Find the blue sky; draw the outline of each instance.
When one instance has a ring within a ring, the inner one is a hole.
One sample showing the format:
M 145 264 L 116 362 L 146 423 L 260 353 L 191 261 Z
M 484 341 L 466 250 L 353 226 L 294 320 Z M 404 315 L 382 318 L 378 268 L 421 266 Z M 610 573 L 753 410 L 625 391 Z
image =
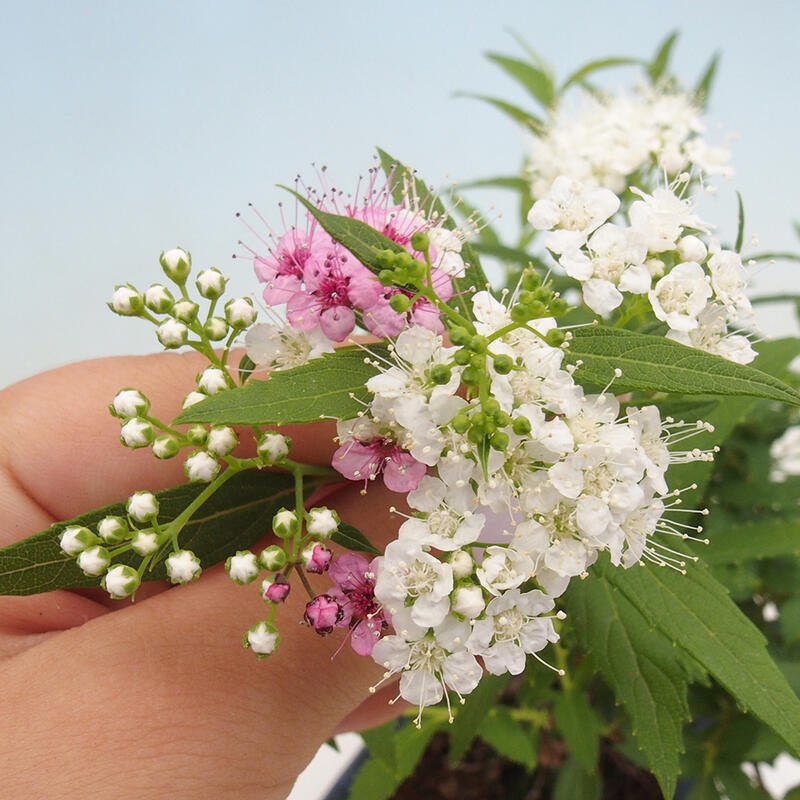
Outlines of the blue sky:
M 51 366 L 82 358 L 157 349 L 155 339 L 145 324 L 115 317 L 104 306 L 115 284 L 130 281 L 142 288 L 159 279 L 158 252 L 179 244 L 191 249 L 197 266 L 216 265 L 232 276 L 231 288 L 239 294 L 256 290 L 247 262 L 230 260 L 240 238 L 253 238 L 234 217 L 251 201 L 278 226 L 279 183 L 289 183 L 298 172 L 313 181 L 314 165 L 325 164 L 339 187 L 349 190 L 370 165 L 375 144 L 414 166 L 432 184 L 513 172 L 521 160 L 523 139 L 512 123 L 490 107 L 455 93 L 463 90 L 524 101 L 514 84 L 481 55 L 486 51 L 523 55 L 510 30 L 525 38 L 561 76 L 588 60 L 611 55 L 650 56 L 669 30 L 682 29 L 674 63 L 680 75 L 691 84 L 715 50 L 723 53 L 709 124 L 734 133 L 735 186 L 745 197 L 749 233 L 758 233 L 763 248 L 778 250 L 796 247 L 790 221 L 800 219 L 797 88 L 800 84 L 800 5 L 792 2 L 639 2 L 429 2 L 218 2 L 4 1 L 0 54 L 1 149 L 4 155 L 0 195 L 0 244 L 5 332 L 9 340 L 0 386 Z M 779 265 L 756 276 L 754 291 L 800 290 L 800 279 L 789 265 Z M 722 197 L 703 212 L 729 233 L 735 226 L 733 199 Z M 501 211 L 507 198 L 499 194 L 494 202 Z

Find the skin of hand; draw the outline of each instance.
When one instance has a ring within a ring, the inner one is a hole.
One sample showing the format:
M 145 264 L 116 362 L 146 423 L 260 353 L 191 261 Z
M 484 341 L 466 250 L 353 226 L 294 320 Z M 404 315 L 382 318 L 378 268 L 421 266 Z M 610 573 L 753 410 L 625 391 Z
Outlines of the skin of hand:
M 110 601 L 103 591 L 60 591 L 26 597 L 0 597 L 0 769 L 4 796 L 71 799 L 98 796 L 145 799 L 215 797 L 281 800 L 321 744 L 337 732 L 377 724 L 396 714 L 387 704 L 396 687 L 368 694 L 383 672 L 370 658 L 358 656 L 346 644 L 332 661 L 346 630 L 322 639 L 299 622 L 308 598 L 298 583 L 276 617 L 282 644 L 270 658 L 260 661 L 240 645 L 244 631 L 266 616 L 266 607 L 254 587 L 234 585 L 220 565 L 206 570 L 197 583 L 170 588 L 144 583 L 135 601 Z M 197 354 L 170 354 L 102 359 L 60 368 L 20 382 L 0 392 L 0 547 L 88 510 L 125 499 L 139 488 L 154 491 L 185 481 L 181 458 L 159 462 L 146 450 L 128 450 L 119 443 L 119 425 L 106 408 L 119 389 L 135 385 L 151 399 L 153 413 L 166 420 L 178 413 L 182 397 L 206 364 Z M 399 522 L 388 510 L 399 498 L 375 483 L 364 496 L 354 483 L 325 498 L 325 502 L 382 547 L 395 536 Z M 323 436 L 332 441 L 332 424 L 292 427 L 293 459 L 321 462 L 333 452 L 319 447 Z

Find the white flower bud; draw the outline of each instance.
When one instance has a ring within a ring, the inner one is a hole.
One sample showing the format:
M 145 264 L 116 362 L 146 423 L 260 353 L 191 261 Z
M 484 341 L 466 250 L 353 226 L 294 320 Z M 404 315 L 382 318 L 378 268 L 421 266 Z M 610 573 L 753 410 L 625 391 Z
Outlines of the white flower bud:
M 119 417 L 128 418 L 144 415 L 148 412 L 150 404 L 146 396 L 140 391 L 136 389 L 124 389 L 119 391 L 112 402 L 110 409 L 112 414 Z
M 259 622 L 248 630 L 243 638 L 244 647 L 251 648 L 258 658 L 264 658 L 270 655 L 278 646 L 280 642 L 280 638 L 276 628 L 270 622 Z
M 226 337 L 229 331 L 229 326 L 226 320 L 221 317 L 216 316 L 210 318 L 205 324 L 203 329 L 207 337 L 212 341 L 217 341 Z
M 198 385 L 207 395 L 213 395 L 219 391 L 229 388 L 228 385 L 225 372 L 219 368 L 213 367 L 209 367 L 202 372 L 198 379 Z
M 257 314 L 250 298 L 236 298 L 228 301 L 225 305 L 225 315 L 226 319 L 230 325 L 236 328 L 244 328 L 252 325 L 256 318 Z
M 259 556 L 260 563 L 268 570 L 275 572 L 280 571 L 286 565 L 288 558 L 286 552 L 279 545 L 271 545 L 262 550 Z
M 193 322 L 196 318 L 199 310 L 198 304 L 188 299 L 181 299 L 176 302 L 172 309 L 172 316 L 177 320 L 188 324 Z
M 208 431 L 204 425 L 200 424 L 195 424 L 188 429 L 186 433 L 187 439 L 193 444 L 199 447 L 204 446 L 208 436 Z
M 123 599 L 134 594 L 141 582 L 137 571 L 133 568 L 127 565 L 116 565 L 111 567 L 103 578 L 102 583 L 103 588 L 107 591 L 112 599 Z
M 167 574 L 172 583 L 183 584 L 196 580 L 202 571 L 199 559 L 192 551 L 186 550 L 180 550 L 170 555 L 166 560 L 166 566 Z
M 139 491 L 131 495 L 127 502 L 127 511 L 130 516 L 138 522 L 144 522 L 153 518 L 157 515 L 159 507 L 157 499 L 151 492 L 145 491 Z
M 176 437 L 170 434 L 166 434 L 157 437 L 153 442 L 152 449 L 153 454 L 156 458 L 163 459 L 168 459 L 174 457 L 180 450 L 180 445 Z
M 196 286 L 202 297 L 209 299 L 217 299 L 224 292 L 226 280 L 222 274 L 217 269 L 212 267 L 201 272 L 196 279 Z
M 455 613 L 467 619 L 473 619 L 479 616 L 486 606 L 482 590 L 479 586 L 472 585 L 459 587 L 453 592 L 451 603 L 451 610 Z
M 701 263 L 706 259 L 708 252 L 706 245 L 696 236 L 692 235 L 688 235 L 681 238 L 678 242 L 677 249 L 682 261 L 692 261 Z
M 143 557 L 148 555 L 156 551 L 160 545 L 160 540 L 157 534 L 153 531 L 136 531 L 133 536 L 131 542 L 131 546 L 134 552 Z
M 105 572 L 111 560 L 110 554 L 106 548 L 98 545 L 82 551 L 79 555 L 77 561 L 78 565 L 83 572 L 91 576 L 98 576 Z
M 142 297 L 134 287 L 129 284 L 116 287 L 109 306 L 115 313 L 126 316 L 137 316 L 143 309 L 144 305 Z
M 122 517 L 116 516 L 109 516 L 102 519 L 97 526 L 98 532 L 103 541 L 109 544 L 117 544 L 123 541 L 128 535 L 130 531 L 126 522 Z
M 471 555 L 466 550 L 458 550 L 453 552 L 449 562 L 452 570 L 454 580 L 460 580 L 472 575 L 474 567 L 474 561 Z
M 60 540 L 60 548 L 68 555 L 73 556 L 77 555 L 87 548 L 99 543 L 99 539 L 92 531 L 85 527 L 81 526 L 69 526 L 63 530 Z
M 276 513 L 273 518 L 272 525 L 273 532 L 281 538 L 287 538 L 294 535 L 299 532 L 300 524 L 295 512 L 283 508 Z
M 337 530 L 340 523 L 340 519 L 336 511 L 325 507 L 317 507 L 311 509 L 307 515 L 307 531 L 323 539 L 328 538 Z
M 162 253 L 159 259 L 163 270 L 168 277 L 179 285 L 183 284 L 188 276 L 191 268 L 191 258 L 190 253 L 180 248 L 175 248 Z
M 134 449 L 147 446 L 154 440 L 154 431 L 152 425 L 144 419 L 134 418 L 127 421 L 121 428 L 120 437 L 121 442 L 126 446 Z
M 259 441 L 257 446 L 257 450 L 259 454 L 264 460 L 267 465 L 272 465 L 284 459 L 288 454 L 291 442 L 288 438 L 280 434 L 272 432 L 266 432 Z
M 182 408 L 185 409 L 198 403 L 206 399 L 207 395 L 197 391 L 192 391 L 186 395 L 182 404 Z
M 173 319 L 167 320 L 158 327 L 156 333 L 157 337 L 163 346 L 168 349 L 177 348 L 183 345 L 188 340 L 188 330 L 186 325 Z
M 186 474 L 190 481 L 210 482 L 219 472 L 220 466 L 217 460 L 207 452 L 203 451 L 197 451 L 188 457 L 184 463 L 184 469 Z
M 152 311 L 161 314 L 169 312 L 174 304 L 174 298 L 167 288 L 162 285 L 157 284 L 153 284 L 145 292 L 144 299 L 146 307 Z
M 256 555 L 249 550 L 243 550 L 228 558 L 225 567 L 231 579 L 235 582 L 241 585 L 247 584 L 253 581 L 258 576 L 260 569 Z
M 223 427 L 215 427 L 210 430 L 208 434 L 206 446 L 207 450 L 217 457 L 221 457 L 227 455 L 236 447 L 238 440 L 236 435 L 232 428 L 225 426 Z

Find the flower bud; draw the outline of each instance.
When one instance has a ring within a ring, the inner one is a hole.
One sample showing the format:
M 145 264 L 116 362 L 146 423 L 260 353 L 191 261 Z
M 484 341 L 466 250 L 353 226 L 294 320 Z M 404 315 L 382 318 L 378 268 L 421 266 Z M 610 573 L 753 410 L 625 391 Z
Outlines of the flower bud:
M 111 560 L 111 556 L 106 548 L 99 545 L 81 551 L 79 555 L 77 561 L 79 568 L 86 574 L 92 576 L 99 576 L 105 572 L 109 565 Z
M 122 517 L 116 516 L 108 516 L 99 521 L 97 528 L 98 532 L 101 538 L 105 543 L 113 545 L 118 544 L 126 539 L 130 533 L 127 523 Z
M 131 418 L 146 415 L 149 410 L 150 404 L 146 396 L 140 391 L 136 389 L 123 389 L 118 392 L 109 408 L 112 415 L 123 418 Z
M 172 309 L 172 316 L 179 321 L 190 325 L 197 317 L 199 309 L 199 305 L 193 301 L 186 299 L 181 299 L 176 302 Z
M 696 236 L 692 235 L 688 235 L 682 237 L 678 242 L 677 249 L 682 261 L 690 261 L 699 263 L 703 263 L 708 254 L 707 248 L 703 241 Z
M 63 530 L 60 540 L 60 547 L 67 555 L 76 556 L 84 550 L 99 543 L 100 539 L 90 530 L 86 527 L 80 526 L 69 526 Z
M 272 432 L 267 432 L 262 436 L 257 445 L 257 451 L 267 465 L 271 465 L 282 461 L 288 454 L 290 447 L 290 440 L 286 437 L 280 434 Z
M 188 408 L 206 399 L 207 395 L 197 391 L 192 391 L 187 394 L 182 404 L 182 409 Z
M 479 616 L 484 609 L 486 605 L 481 587 L 474 585 L 457 587 L 452 596 L 451 605 L 451 610 L 455 613 L 467 619 L 473 619 Z
M 257 315 L 250 298 L 236 298 L 228 301 L 225 305 L 225 318 L 230 325 L 235 328 L 246 328 L 253 324 Z
M 470 576 L 473 572 L 475 564 L 471 555 L 466 550 L 456 550 L 451 555 L 449 561 L 452 571 L 454 580 L 460 580 Z
M 103 578 L 101 583 L 102 587 L 106 590 L 112 599 L 123 599 L 133 595 L 140 585 L 141 580 L 139 574 L 134 568 L 127 565 L 115 565 L 109 569 Z
M 229 328 L 227 321 L 223 318 L 216 316 L 209 319 L 205 324 L 203 328 L 205 334 L 208 339 L 212 341 L 218 341 L 228 336 Z
M 130 516 L 138 522 L 146 522 L 156 517 L 158 513 L 159 507 L 158 501 L 152 493 L 147 491 L 139 491 L 131 495 L 127 502 L 127 511 Z
M 143 419 L 134 418 L 129 420 L 121 427 L 120 440 L 124 445 L 133 449 L 139 448 L 147 446 L 153 441 L 155 434 L 154 430 L 151 424 Z
M 218 391 L 228 389 L 228 384 L 225 372 L 219 368 L 213 367 L 208 367 L 198 378 L 198 386 L 208 395 L 216 394 Z
M 143 557 L 155 552 L 159 547 L 161 542 L 159 537 L 153 530 L 147 530 L 143 531 L 136 531 L 133 535 L 131 541 L 131 546 L 134 552 Z
M 202 571 L 199 559 L 192 551 L 186 550 L 180 550 L 171 554 L 166 560 L 166 566 L 167 574 L 171 582 L 175 584 L 185 584 L 193 581 L 197 579 Z
M 144 302 L 142 297 L 136 289 L 131 284 L 127 284 L 116 287 L 109 306 L 111 310 L 120 315 L 127 316 L 138 316 L 144 308 Z
M 260 563 L 268 570 L 276 572 L 282 569 L 286 565 L 288 558 L 286 552 L 279 545 L 270 545 L 263 550 L 259 556 Z
M 189 428 L 186 434 L 188 440 L 193 444 L 197 446 L 204 446 L 208 436 L 208 430 L 203 424 L 195 424 Z
M 184 463 L 184 470 L 190 481 L 210 482 L 216 476 L 220 469 L 220 464 L 214 457 L 205 451 L 197 451 L 189 456 Z
M 188 330 L 185 324 L 173 319 L 168 319 L 157 328 L 156 335 L 162 345 L 168 349 L 173 349 L 181 346 L 188 340 Z
M 243 638 L 243 643 L 246 648 L 251 648 L 258 658 L 265 658 L 271 654 L 278 646 L 280 642 L 280 638 L 276 628 L 269 622 L 264 621 L 258 623 L 250 628 L 245 634 Z
M 174 298 L 167 288 L 159 284 L 152 284 L 146 291 L 144 297 L 145 306 L 153 312 L 161 314 L 168 313 L 174 305 Z
M 300 523 L 295 512 L 282 508 L 273 516 L 272 527 L 273 531 L 278 537 L 286 539 L 299 533 L 300 527 Z
M 265 601 L 276 603 L 284 602 L 290 591 L 290 585 L 287 579 L 281 574 L 277 574 L 271 579 L 264 579 L 261 586 L 262 596 Z
M 305 622 L 312 627 L 319 635 L 326 635 L 330 633 L 338 622 L 343 618 L 343 611 L 339 604 L 330 596 L 324 594 L 316 597 L 306 605 L 306 609 L 304 615 Z
M 236 435 L 232 428 L 225 426 L 212 427 L 208 434 L 206 445 L 207 450 L 215 456 L 220 457 L 227 455 L 236 447 L 238 440 Z
M 307 532 L 323 539 L 327 539 L 337 530 L 340 523 L 340 518 L 335 510 L 324 507 L 317 507 L 311 509 L 307 514 Z
M 196 285 L 199 292 L 204 298 L 212 300 L 219 298 L 222 294 L 225 288 L 226 280 L 220 271 L 212 267 L 201 272 L 196 279 Z
M 225 565 L 226 570 L 233 581 L 241 585 L 247 584 L 253 581 L 258 576 L 260 569 L 256 555 L 250 551 L 243 550 L 228 558 Z
M 180 285 L 184 283 L 190 272 L 191 268 L 191 258 L 190 253 L 180 248 L 176 248 L 161 253 L 159 260 L 163 270 L 167 276 L 176 283 Z
M 159 459 L 168 459 L 174 457 L 180 450 L 180 444 L 178 440 L 175 436 L 168 434 L 157 436 L 153 442 L 152 451 L 154 456 Z
M 321 574 L 328 570 L 332 557 L 332 552 L 326 547 L 319 543 L 311 543 L 304 548 L 301 555 L 306 571 L 312 573 Z

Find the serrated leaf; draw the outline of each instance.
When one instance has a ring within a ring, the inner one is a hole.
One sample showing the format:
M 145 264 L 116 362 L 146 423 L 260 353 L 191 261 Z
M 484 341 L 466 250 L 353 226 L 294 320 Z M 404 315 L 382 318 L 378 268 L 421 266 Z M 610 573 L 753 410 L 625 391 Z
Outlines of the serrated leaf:
M 800 753 L 800 702 L 768 653 L 763 635 L 732 601 L 726 590 L 700 563 L 691 566 L 686 576 L 665 568 L 641 568 L 622 570 L 600 565 L 600 572 L 604 578 L 670 640 L 690 654 L 729 692 L 744 710 L 753 713 L 780 736 L 795 753 Z
M 682 727 L 690 718 L 687 700 L 687 675 L 669 641 L 657 632 L 652 631 L 641 611 L 607 579 L 613 568 L 598 564 L 592 570 L 598 573 L 583 581 L 572 581 L 565 596 L 565 603 L 582 647 L 598 667 L 606 681 L 631 718 L 634 735 L 666 797 L 672 797 L 679 772 L 679 753 L 683 751 Z
M 194 551 L 205 568 L 219 562 L 239 549 L 248 547 L 268 532 L 272 518 L 280 507 L 291 503 L 294 498 L 294 478 L 284 473 L 245 471 L 230 479 L 205 503 L 185 526 L 180 537 L 181 546 Z M 72 520 L 60 522 L 37 534 L 0 550 L 0 595 L 29 595 L 58 589 L 97 586 L 100 579 L 86 576 L 78 567 L 74 558 L 63 553 L 59 546 L 61 534 L 68 525 L 84 525 L 91 528 L 102 518 L 109 515 L 126 516 L 125 503 L 118 503 L 86 513 Z M 156 493 L 160 506 L 159 520 L 165 524 L 179 515 L 207 485 L 190 483 Z M 162 563 L 144 574 L 144 580 L 160 580 L 165 578 L 165 569 Z M 142 558 L 130 553 L 115 559 L 115 563 L 139 564 Z
M 547 109 L 554 107 L 556 95 L 552 77 L 544 68 L 540 68 L 528 62 L 495 53 L 489 53 L 485 56 L 499 66 L 511 77 L 523 86 L 531 96 Z
M 498 695 L 507 684 L 511 676 L 508 674 L 500 676 L 486 674 L 481 680 L 477 688 L 466 697 L 464 705 L 457 709 L 454 722 L 449 729 L 449 751 L 448 756 L 451 763 L 456 764 L 463 758 L 473 740 L 479 733 L 483 722 L 496 703 Z
M 348 419 L 356 416 L 371 396 L 365 385 L 367 380 L 377 373 L 377 369 L 365 359 L 365 351 L 360 348 L 342 348 L 298 367 L 272 373 L 268 381 L 250 381 L 245 386 L 220 392 L 186 409 L 174 420 L 174 424 L 202 422 L 237 425 L 284 424 L 317 421 L 322 418 Z M 385 347 L 373 344 L 371 348 L 375 353 L 385 352 Z
M 570 753 L 584 771 L 593 772 L 597 767 L 599 747 L 599 740 L 603 730 L 602 724 L 583 693 L 575 689 L 561 692 L 556 699 L 553 710 L 556 724 L 567 745 Z
M 576 374 L 578 381 L 586 381 L 599 386 L 605 386 L 613 379 L 614 390 L 618 392 L 637 389 L 684 394 L 739 395 L 761 397 L 800 406 L 800 393 L 780 380 L 750 366 L 731 362 L 721 357 L 695 349 L 661 337 L 642 334 L 626 330 L 601 327 L 588 327 L 575 330 L 564 359 L 571 364 L 582 363 Z M 622 370 L 622 377 L 614 379 L 615 369 Z
M 505 706 L 497 706 L 487 717 L 481 726 L 480 737 L 505 758 L 521 764 L 529 770 L 533 770 L 537 763 L 537 750 L 529 725 L 514 719 L 511 711 Z
M 351 551 L 360 552 L 376 555 L 380 555 L 380 551 L 371 543 L 363 533 L 354 527 L 345 523 L 341 523 L 336 531 L 330 537 L 333 542 Z

